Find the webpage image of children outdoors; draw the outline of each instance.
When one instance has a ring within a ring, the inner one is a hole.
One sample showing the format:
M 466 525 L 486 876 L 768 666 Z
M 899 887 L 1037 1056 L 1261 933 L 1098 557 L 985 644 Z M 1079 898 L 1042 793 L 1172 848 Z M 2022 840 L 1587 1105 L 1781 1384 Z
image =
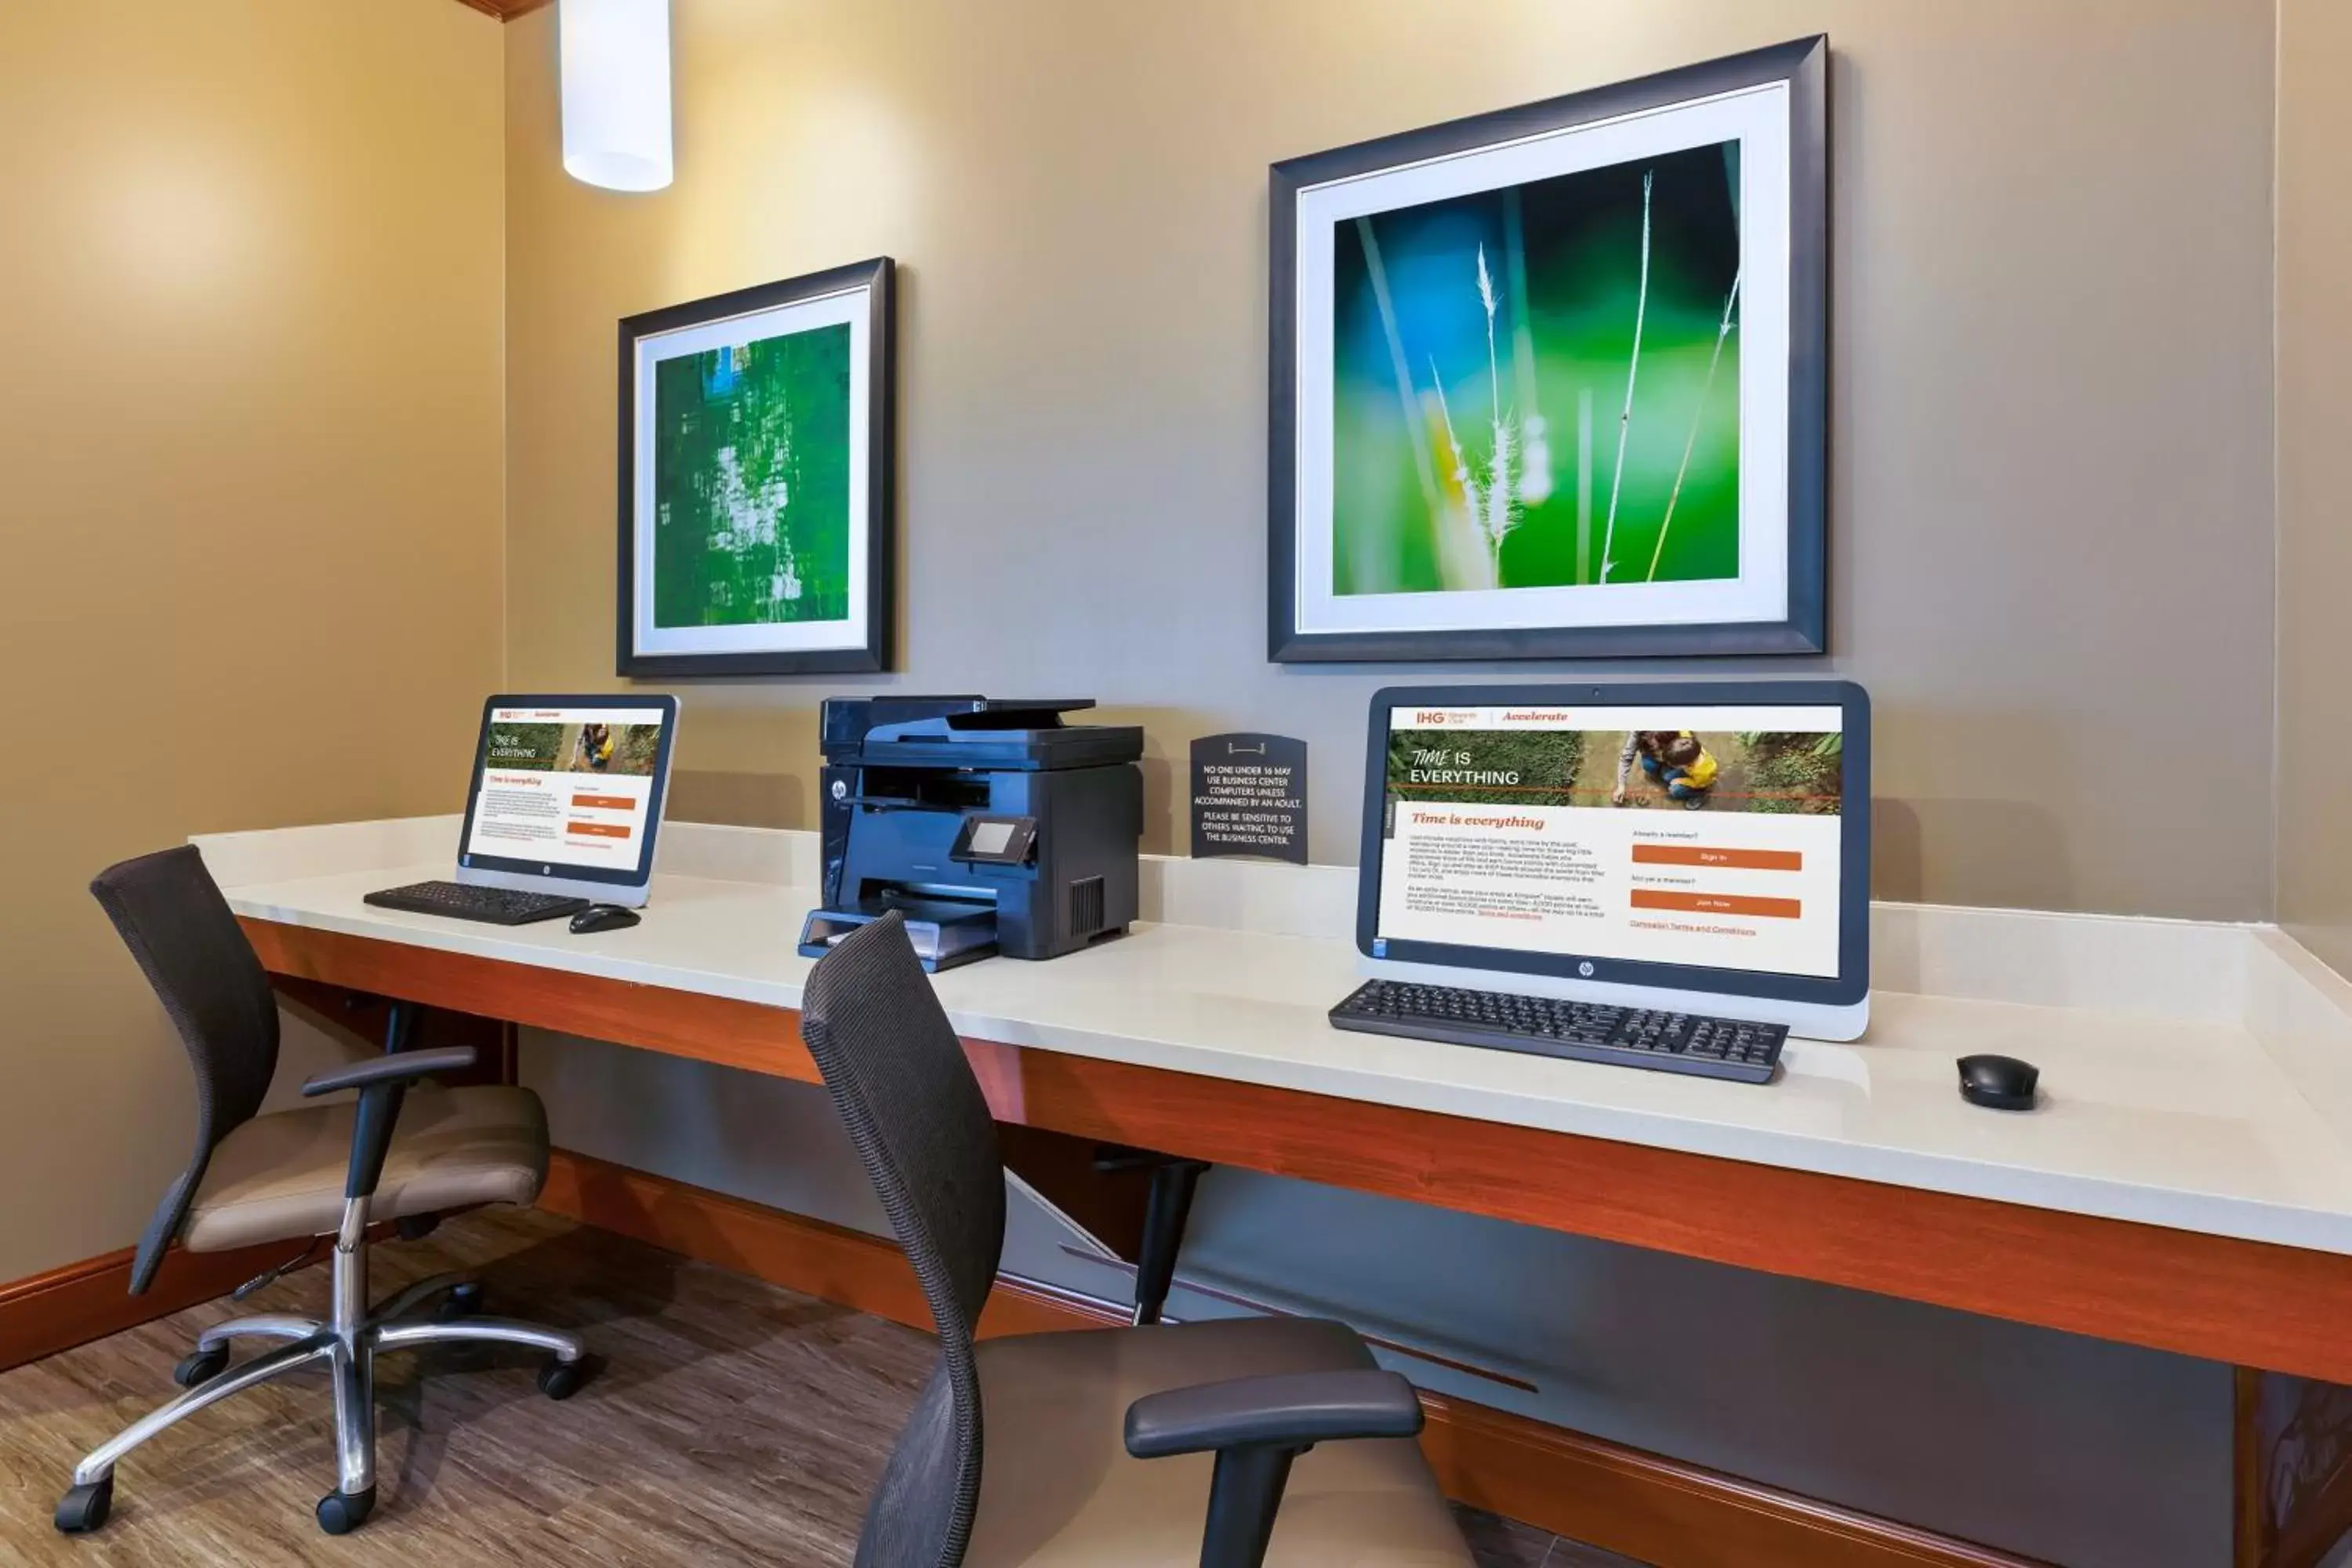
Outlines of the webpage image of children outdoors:
M 660 726 L 652 724 L 614 724 L 587 722 L 565 726 L 564 771 L 641 776 L 651 775 L 658 752 Z
M 1628 731 L 1613 752 L 1613 774 L 1605 786 L 1611 806 L 1731 810 L 1760 814 L 1838 815 L 1842 806 L 1843 735 L 1832 732 L 1704 732 L 1683 731 Z M 1579 778 L 1575 791 L 1581 802 L 1601 792 L 1599 778 Z

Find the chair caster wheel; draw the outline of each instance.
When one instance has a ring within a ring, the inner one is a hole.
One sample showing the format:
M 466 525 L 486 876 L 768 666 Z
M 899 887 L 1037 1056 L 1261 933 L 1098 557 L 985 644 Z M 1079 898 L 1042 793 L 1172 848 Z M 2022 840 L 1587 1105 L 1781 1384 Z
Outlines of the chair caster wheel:
M 364 1522 L 372 1510 L 375 1497 L 375 1489 L 372 1486 L 356 1493 L 331 1492 L 320 1499 L 316 1509 L 318 1521 L 324 1533 L 339 1536 L 349 1533 Z
M 551 1400 L 561 1401 L 569 1398 L 589 1381 L 592 1372 L 587 1357 L 569 1363 L 551 1359 L 542 1368 L 538 1376 L 538 1389 Z
M 435 1314 L 438 1321 L 447 1322 L 479 1314 L 483 1304 L 483 1288 L 479 1282 L 467 1281 L 452 1287 Z
M 105 1524 L 110 1515 L 113 1480 L 110 1474 L 98 1481 L 71 1487 L 58 1502 L 54 1514 L 55 1528 L 61 1532 L 78 1534 L 95 1531 Z
M 193 1388 L 218 1375 L 226 1367 L 229 1359 L 229 1351 L 226 1345 L 217 1345 L 208 1349 L 197 1349 L 176 1363 L 173 1374 L 175 1384 L 184 1388 Z

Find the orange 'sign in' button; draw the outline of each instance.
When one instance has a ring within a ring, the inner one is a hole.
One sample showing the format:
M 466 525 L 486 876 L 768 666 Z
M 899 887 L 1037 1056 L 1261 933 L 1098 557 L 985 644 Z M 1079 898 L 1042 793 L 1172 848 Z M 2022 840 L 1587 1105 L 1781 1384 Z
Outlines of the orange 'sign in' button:
M 1631 857 L 1635 863 L 1716 867 L 1796 871 L 1802 868 L 1802 856 L 1801 851 L 1702 847 L 1675 844 L 1635 843 Z
M 583 822 L 567 823 L 567 832 L 578 836 L 625 838 L 630 837 L 630 829 L 626 825 Z

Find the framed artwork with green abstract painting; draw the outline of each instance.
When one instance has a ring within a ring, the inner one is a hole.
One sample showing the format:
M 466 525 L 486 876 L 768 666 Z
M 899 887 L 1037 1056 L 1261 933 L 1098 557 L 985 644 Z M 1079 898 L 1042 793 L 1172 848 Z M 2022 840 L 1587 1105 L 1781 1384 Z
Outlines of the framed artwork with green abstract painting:
M 617 667 L 621 675 L 677 677 L 879 671 L 889 664 L 893 613 L 893 261 L 885 258 L 627 318 L 619 323 L 619 482 Z
M 1827 39 L 1816 37 L 1274 165 L 1271 181 L 1270 657 L 1277 661 L 1820 653 L 1825 647 Z

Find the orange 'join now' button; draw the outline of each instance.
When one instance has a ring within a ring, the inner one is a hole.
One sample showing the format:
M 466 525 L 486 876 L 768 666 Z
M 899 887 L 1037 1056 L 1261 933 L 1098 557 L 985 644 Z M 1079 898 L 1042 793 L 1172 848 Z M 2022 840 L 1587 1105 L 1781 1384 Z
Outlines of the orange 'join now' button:
M 576 836 L 627 838 L 631 831 L 627 825 L 582 822 L 567 823 L 567 832 Z
M 1702 847 L 1675 844 L 1637 843 L 1633 846 L 1632 859 L 1636 863 L 1662 864 L 1795 871 L 1802 868 L 1802 856 L 1801 851 Z
M 627 797 L 603 795 L 575 795 L 572 799 L 572 806 L 580 809 L 597 809 L 633 810 L 636 803 Z
M 1801 918 L 1801 902 L 1795 899 L 1725 895 L 1639 889 L 1630 894 L 1633 909 L 1699 913 L 1792 919 Z

